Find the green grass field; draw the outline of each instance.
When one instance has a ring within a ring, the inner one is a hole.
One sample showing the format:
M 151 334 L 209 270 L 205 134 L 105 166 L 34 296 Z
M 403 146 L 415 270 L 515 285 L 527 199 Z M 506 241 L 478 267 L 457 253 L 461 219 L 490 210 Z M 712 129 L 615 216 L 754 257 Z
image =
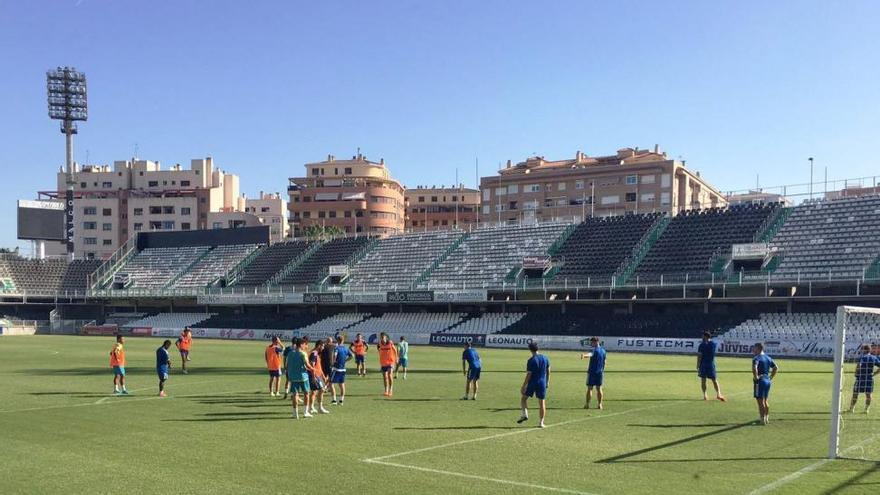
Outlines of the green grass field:
M 398 381 L 393 400 L 381 397 L 381 376 L 373 370 L 367 378 L 349 377 L 348 401 L 329 415 L 298 421 L 290 419 L 290 402 L 268 397 L 262 363 L 263 342 L 195 341 L 190 375 L 171 374 L 168 398 L 157 398 L 153 358 L 158 339 L 127 339 L 129 397 L 113 397 L 107 357 L 112 338 L 36 336 L 0 338 L 0 493 L 295 493 L 299 491 L 368 494 L 472 493 L 633 493 L 749 493 L 807 468 L 808 472 L 776 488 L 773 493 L 876 493 L 880 487 L 879 463 L 855 460 L 821 463 L 827 449 L 831 372 L 830 363 L 784 360 L 771 397 L 771 425 L 758 427 L 747 359 L 719 359 L 720 379 L 730 402 L 702 402 L 692 357 L 609 354 L 606 376 L 607 399 L 605 411 L 583 410 L 584 363 L 576 353 L 549 352 L 553 370 L 546 430 L 535 429 L 536 409 L 529 423 L 517 426 L 519 391 L 528 351 L 481 350 L 484 368 L 480 400 L 464 402 L 459 349 L 415 347 L 410 350 L 412 370 L 407 381 Z

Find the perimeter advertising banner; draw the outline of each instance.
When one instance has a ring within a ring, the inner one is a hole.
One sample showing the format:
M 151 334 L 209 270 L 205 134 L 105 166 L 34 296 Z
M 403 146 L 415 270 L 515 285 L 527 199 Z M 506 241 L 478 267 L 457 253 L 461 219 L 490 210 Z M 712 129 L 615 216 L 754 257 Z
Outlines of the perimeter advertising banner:
M 481 347 L 485 346 L 486 342 L 486 335 L 482 334 L 468 334 L 446 333 L 432 333 L 430 336 L 430 344 L 432 345 L 462 347 L 466 342 L 470 342 L 472 346 Z

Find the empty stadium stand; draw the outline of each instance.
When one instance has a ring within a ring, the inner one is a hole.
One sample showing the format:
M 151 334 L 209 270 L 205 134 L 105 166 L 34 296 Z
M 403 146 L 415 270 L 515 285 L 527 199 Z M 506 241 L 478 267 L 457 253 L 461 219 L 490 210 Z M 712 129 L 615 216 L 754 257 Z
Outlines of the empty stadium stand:
M 530 225 L 517 225 L 474 230 L 443 260 L 431 271 L 423 285 L 432 288 L 481 288 L 500 287 L 508 273 L 522 262 L 525 256 L 546 256 L 550 247 L 570 224 L 562 223 L 542 223 Z
M 780 251 L 781 261 L 772 274 L 772 278 L 793 280 L 838 279 L 844 278 L 857 279 L 862 277 L 869 266 L 880 254 L 880 195 L 815 202 L 796 207 L 771 242 L 771 247 Z
M 275 314 L 238 314 L 234 315 L 213 315 L 209 318 L 192 325 L 193 328 L 247 329 L 262 330 L 295 330 L 307 327 L 321 320 L 323 318 L 308 314 L 293 315 Z
M 752 342 L 762 342 L 768 340 L 788 339 L 799 340 L 813 340 L 826 342 L 830 345 L 834 338 L 836 317 L 835 313 L 765 313 L 756 318 L 747 320 L 721 336 L 725 339 Z M 849 315 L 847 340 L 851 342 L 864 343 L 880 342 L 880 318 L 875 315 L 863 313 L 854 313 Z
M 236 286 L 253 287 L 264 285 L 267 281 L 293 261 L 299 258 L 313 244 L 308 241 L 289 241 L 276 243 L 264 249 L 257 256 L 243 271 L 235 283 Z
M 726 331 L 745 320 L 746 316 L 732 316 L 705 314 L 646 315 L 640 314 L 608 315 L 593 315 L 547 314 L 540 312 L 529 312 L 518 321 L 504 328 L 500 334 L 590 336 L 643 337 L 699 338 L 705 330 L 717 334 Z
M 474 315 L 458 324 L 447 329 L 448 332 L 466 334 L 491 334 L 498 333 L 510 326 L 516 323 L 524 317 L 526 313 L 483 313 L 483 314 Z
M 60 291 L 84 291 L 88 289 L 88 277 L 103 263 L 99 260 L 75 260 L 70 262 L 62 278 L 60 286 Z
M 348 264 L 352 258 L 368 245 L 371 241 L 369 237 L 359 236 L 333 239 L 319 246 L 317 250 L 289 273 L 278 284 L 284 286 L 302 286 L 321 282 L 327 275 L 329 266 Z
M 629 215 L 598 218 L 590 218 L 580 224 L 562 245 L 554 256 L 564 263 L 554 279 L 558 281 L 582 282 L 591 277 L 595 278 L 600 277 L 610 278 L 632 254 L 633 250 L 651 228 L 660 219 L 660 214 Z
M 22 258 L 15 255 L 3 255 L 0 259 L 0 292 L 14 294 L 53 294 L 58 293 L 68 266 L 67 260 L 58 258 L 46 259 L 42 260 Z
M 258 245 L 248 244 L 238 244 L 236 245 L 222 245 L 214 247 L 196 262 L 185 270 L 171 285 L 177 288 L 193 288 L 206 287 L 225 275 L 259 247 Z
M 159 314 L 148 316 L 141 319 L 128 322 L 125 326 L 130 328 L 137 327 L 167 328 L 176 329 L 182 329 L 188 326 L 192 326 L 213 316 L 208 313 L 159 313 Z
M 432 262 L 453 247 L 456 242 L 462 239 L 464 234 L 458 230 L 449 230 L 407 234 L 382 239 L 357 263 L 352 268 L 349 285 L 356 288 L 371 288 L 406 289 L 411 288 L 421 275 L 431 267 Z
M 642 282 L 658 282 L 662 276 L 666 281 L 707 280 L 711 277 L 710 270 L 713 256 L 720 250 L 729 249 L 734 244 L 751 243 L 760 229 L 779 205 L 774 203 L 763 205 L 739 205 L 726 208 L 712 208 L 704 210 L 692 210 L 681 213 L 673 217 L 666 229 L 656 242 L 649 250 L 629 281 L 632 282 L 636 277 Z
M 195 246 L 193 247 L 176 247 L 150 248 L 139 251 L 122 267 L 118 270 L 117 274 L 127 274 L 130 278 L 130 288 L 162 288 L 169 284 L 179 274 L 195 263 L 211 249 L 206 246 Z
M 417 333 L 433 333 L 442 332 L 448 328 L 462 321 L 466 313 L 386 313 L 380 316 L 375 316 L 353 325 L 347 329 L 349 334 L 360 333 L 368 335 L 384 332 L 394 337 L 401 335 Z

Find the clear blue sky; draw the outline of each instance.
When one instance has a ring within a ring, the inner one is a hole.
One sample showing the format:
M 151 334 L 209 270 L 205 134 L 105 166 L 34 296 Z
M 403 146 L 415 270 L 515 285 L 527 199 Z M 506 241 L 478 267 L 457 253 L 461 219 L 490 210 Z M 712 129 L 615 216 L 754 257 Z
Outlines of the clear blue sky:
M 287 177 L 301 174 L 304 162 L 354 154 L 358 146 L 371 159 L 385 158 L 395 176 L 409 186 L 453 183 L 456 166 L 464 183 L 474 184 L 474 158 L 479 157 L 481 174 L 488 175 L 507 159 L 520 160 L 535 152 L 550 158 L 573 157 L 576 150 L 603 155 L 622 147 L 661 145 L 671 156 L 683 158 L 723 191 L 753 186 L 758 173 L 763 186 L 807 181 L 809 155 L 835 179 L 880 174 L 874 152 L 880 133 L 880 51 L 876 50 L 880 3 L 872 1 L 725 2 L 585 1 L 533 2 L 486 1 L 158 2 L 0 0 L 0 52 L 4 71 L 0 84 L 4 101 L 0 121 L 0 168 L 4 172 L 0 208 L 0 246 L 15 244 L 15 200 L 55 186 L 55 172 L 65 159 L 62 135 L 46 115 L 44 72 L 58 65 L 72 65 L 88 74 L 91 119 L 82 125 L 76 144 L 76 161 L 102 164 L 133 156 L 136 142 L 141 156 L 168 165 L 211 154 L 219 166 L 241 175 L 243 192 L 284 191 Z

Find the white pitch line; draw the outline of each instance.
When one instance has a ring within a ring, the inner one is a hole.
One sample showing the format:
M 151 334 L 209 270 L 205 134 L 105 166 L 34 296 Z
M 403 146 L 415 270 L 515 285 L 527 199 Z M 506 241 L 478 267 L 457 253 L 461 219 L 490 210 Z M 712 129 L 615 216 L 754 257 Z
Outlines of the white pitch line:
M 413 450 L 366 459 L 362 459 L 362 462 L 380 461 L 393 458 L 461 445 L 478 442 L 544 430 L 561 426 L 592 420 L 607 418 L 638 412 L 672 406 L 691 401 L 687 400 L 681 400 L 664 404 L 631 409 L 623 411 L 595 416 L 590 416 L 582 418 L 578 418 L 548 425 L 544 428 L 524 428 L 519 430 L 492 435 L 442 444 Z M 730 395 L 730 397 L 746 394 L 744 393 Z
M 86 402 L 84 403 L 39 407 L 8 410 L 0 410 L 0 414 L 49 410 L 70 408 L 88 406 L 94 406 L 99 404 L 92 402 Z M 204 394 L 204 392 L 190 394 L 176 395 L 165 397 L 154 396 L 146 397 L 136 397 L 112 402 L 102 403 L 107 405 L 116 404 L 126 404 L 139 401 L 163 399 L 168 400 L 176 398 L 183 398 L 199 396 Z M 252 392 L 253 388 L 246 390 L 242 390 L 219 392 L 213 393 L 216 395 L 226 395 L 245 392 Z
M 758 488 L 749 493 L 748 495 L 761 495 L 772 491 L 796 480 L 804 475 L 814 471 L 834 460 L 826 458 L 805 467 L 799 470 Z M 848 448 L 843 452 L 841 457 L 879 438 L 880 436 L 873 436 Z
M 422 467 L 381 461 L 377 460 L 368 459 L 363 461 L 367 463 L 415 470 L 434 474 L 438 474 L 458 477 L 521 487 L 526 488 L 578 495 L 597 495 L 592 493 L 554 487 L 545 486 L 536 484 L 500 479 L 468 474 Z
M 203 381 L 193 382 L 189 382 L 177 385 L 176 387 L 201 384 L 212 383 L 220 381 L 221 380 L 205 380 Z M 108 400 L 113 399 L 125 396 L 113 395 L 109 395 L 106 397 L 101 398 L 94 402 L 95 405 L 102 404 Z M 156 389 L 155 384 L 154 386 L 135 389 L 130 390 L 130 392 L 137 392 Z

